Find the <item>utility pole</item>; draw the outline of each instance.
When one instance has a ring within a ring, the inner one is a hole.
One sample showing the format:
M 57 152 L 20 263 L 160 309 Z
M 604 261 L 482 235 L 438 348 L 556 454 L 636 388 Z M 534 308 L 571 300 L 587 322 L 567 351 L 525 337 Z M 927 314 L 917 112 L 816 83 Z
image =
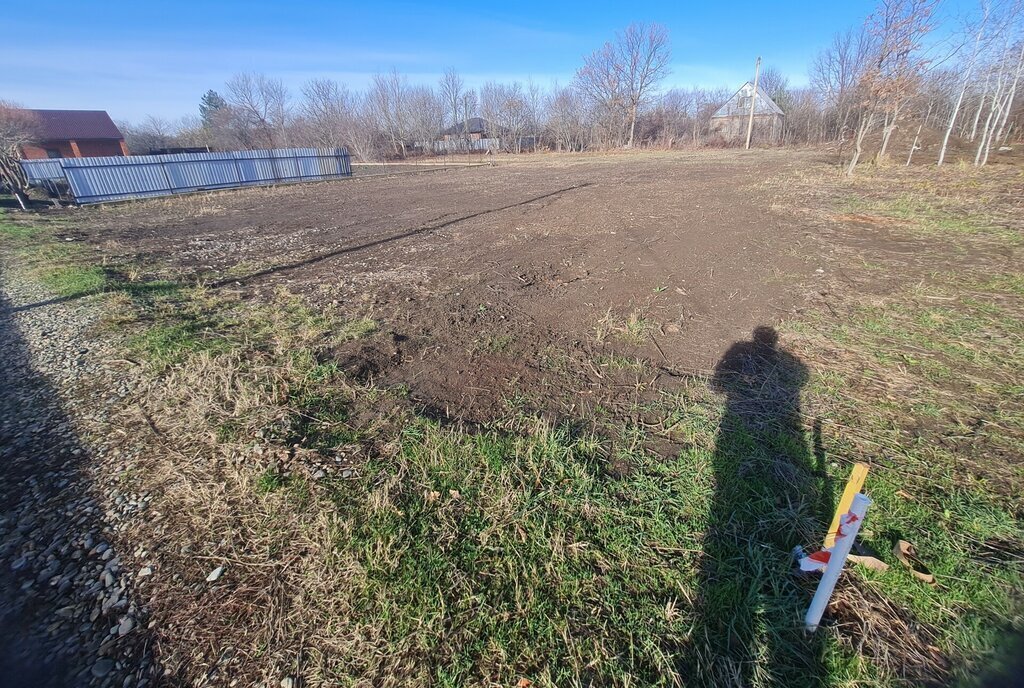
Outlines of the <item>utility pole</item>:
M 755 111 L 759 74 L 759 69 L 761 62 L 761 58 L 758 56 L 755 66 L 755 76 L 753 84 L 753 92 L 751 100 L 746 138 L 745 149 L 749 150 L 751 139 Z

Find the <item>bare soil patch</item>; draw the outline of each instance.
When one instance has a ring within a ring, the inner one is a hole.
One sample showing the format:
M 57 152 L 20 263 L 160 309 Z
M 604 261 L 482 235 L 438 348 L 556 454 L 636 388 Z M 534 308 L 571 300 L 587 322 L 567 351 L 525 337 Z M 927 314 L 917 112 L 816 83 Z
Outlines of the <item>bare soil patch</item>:
M 389 336 L 359 350 L 358 376 L 409 385 L 417 399 L 457 416 L 488 417 L 501 399 L 525 384 L 541 384 L 537 363 L 555 350 L 567 353 L 603 332 L 620 351 L 684 369 L 708 369 L 727 347 L 760 324 L 778 322 L 803 306 L 813 291 L 817 265 L 808 251 L 808 225 L 773 211 L 765 182 L 807 161 L 808 154 L 760 151 L 755 154 L 707 154 L 557 158 L 485 168 L 456 169 L 295 187 L 252 190 L 81 211 L 76 237 L 97 245 L 116 260 L 141 261 L 156 276 L 206 279 L 216 287 L 256 298 L 280 286 L 376 319 Z

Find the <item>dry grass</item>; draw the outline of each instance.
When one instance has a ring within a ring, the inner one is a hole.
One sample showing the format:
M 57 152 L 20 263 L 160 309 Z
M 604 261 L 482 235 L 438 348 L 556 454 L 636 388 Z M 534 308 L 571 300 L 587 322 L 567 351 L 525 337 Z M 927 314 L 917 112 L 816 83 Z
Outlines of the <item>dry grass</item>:
M 903 608 L 878 591 L 875 584 L 853 576 L 848 576 L 848 583 L 839 587 L 828 609 L 834 620 L 836 635 L 851 653 L 869 659 L 872 663 L 885 668 L 893 678 L 914 685 L 944 685 L 950 678 L 950 661 L 941 647 L 941 634 L 934 628 L 917 620 Z
M 316 482 L 322 469 L 335 481 L 343 470 L 358 470 L 359 449 L 347 456 L 340 440 L 347 426 L 343 417 L 329 418 L 324 406 L 345 407 L 374 395 L 350 385 L 331 365 L 322 366 L 310 357 L 310 349 L 370 331 L 366 323 L 319 320 L 291 302 L 249 315 L 253 320 L 235 326 L 247 333 L 248 342 L 222 351 L 187 346 L 186 363 L 168 364 L 165 354 L 149 358 L 165 372 L 153 380 L 143 403 L 156 431 L 148 431 L 157 448 L 132 476 L 135 490 L 160 495 L 153 505 L 158 515 L 131 536 L 159 555 L 157 589 L 151 613 L 158 623 L 164 668 L 185 680 L 201 674 L 220 684 L 239 677 L 246 683 L 276 684 L 282 676 L 304 673 L 304 663 L 312 660 L 304 648 L 313 629 L 328 622 L 319 588 L 346 575 L 332 554 L 339 527 L 331 512 L 330 492 Z M 227 571 L 215 586 L 203 582 L 208 572 L 223 564 Z M 220 304 L 225 320 L 238 319 L 237 304 Z M 122 421 L 143 431 L 149 427 L 130 415 Z M 329 447 L 310 440 L 318 433 L 330 436 Z M 325 427 L 311 427 L 314 414 Z M 260 336 L 270 332 L 284 333 L 279 337 Z
M 647 318 L 642 310 L 638 309 L 633 310 L 623 317 L 616 316 L 610 308 L 596 325 L 594 331 L 594 338 L 599 343 L 603 343 L 612 338 L 617 338 L 625 342 L 635 344 L 642 344 L 648 339 L 654 328 L 653 322 Z

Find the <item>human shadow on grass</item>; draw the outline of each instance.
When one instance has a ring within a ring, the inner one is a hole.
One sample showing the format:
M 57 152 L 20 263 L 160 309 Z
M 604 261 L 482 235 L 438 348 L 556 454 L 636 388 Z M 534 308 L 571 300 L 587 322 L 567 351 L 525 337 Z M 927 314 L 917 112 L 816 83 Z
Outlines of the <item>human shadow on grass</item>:
M 808 584 L 802 586 L 791 576 L 793 547 L 821 536 L 821 523 L 827 523 L 831 509 L 821 453 L 807 447 L 799 395 L 808 378 L 808 369 L 798 358 L 780 348 L 775 329 L 763 325 L 754 330 L 752 339 L 734 343 L 716 365 L 712 386 L 727 398 L 712 457 L 715 483 L 701 569 L 698 623 L 693 636 L 693 650 L 686 669 L 690 683 L 708 685 L 821 685 L 826 682 L 819 637 L 806 635 L 801 624 L 809 598 Z

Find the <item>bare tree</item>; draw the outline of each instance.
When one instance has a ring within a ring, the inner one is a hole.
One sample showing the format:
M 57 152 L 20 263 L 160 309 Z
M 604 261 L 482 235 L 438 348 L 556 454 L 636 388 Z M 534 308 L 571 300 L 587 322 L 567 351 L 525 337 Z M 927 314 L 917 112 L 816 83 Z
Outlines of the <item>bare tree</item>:
M 1024 36 L 1015 35 L 1015 31 L 1006 35 L 992 67 L 996 72 L 994 89 L 989 100 L 988 114 L 982 126 L 980 142 L 975 156 L 974 165 L 986 165 L 993 144 L 1003 139 L 1005 128 L 1017 94 L 1019 84 L 1024 73 Z
M 479 111 L 479 103 L 477 93 L 474 89 L 469 89 L 463 92 L 461 99 L 461 122 L 463 126 L 462 131 L 468 131 L 470 119 L 477 116 Z
M 409 89 L 404 103 L 405 111 L 404 120 L 406 124 L 406 135 L 419 146 L 428 151 L 432 150 L 432 142 L 443 128 L 445 107 L 440 97 L 429 86 L 416 86 Z
M 356 93 L 353 97 L 352 108 L 352 117 L 346 142 L 351 153 L 359 160 L 369 160 L 378 159 L 380 155 L 379 138 L 371 106 L 367 97 Z
M 669 73 L 670 48 L 668 32 L 663 26 L 656 24 L 647 25 L 634 23 L 630 25 L 618 39 L 619 58 L 623 75 L 622 80 L 626 87 L 626 91 L 630 122 L 628 146 L 633 147 L 637 117 L 641 107 L 645 105 L 658 85 Z
M 975 35 L 972 50 L 965 63 L 963 70 L 961 87 L 950 115 L 938 156 L 937 165 L 941 166 L 945 158 L 949 140 L 955 125 L 965 95 L 970 85 L 982 46 L 982 42 L 990 14 L 990 9 L 986 0 L 981 1 L 981 16 L 977 24 L 976 31 L 972 31 Z
M 445 115 L 451 117 L 446 121 L 452 126 L 456 126 L 462 119 L 462 101 L 464 94 L 464 83 L 462 79 L 454 68 L 449 68 L 442 77 L 439 84 L 439 96 L 444 105 Z
M 694 89 L 694 113 L 693 140 L 695 144 L 708 136 L 711 128 L 711 119 L 714 114 L 729 98 L 731 94 L 729 90 L 720 88 L 721 89 Z
M 38 124 L 32 113 L 11 102 L 0 100 L 0 184 L 9 188 L 23 210 L 27 208 L 29 183 L 19 163 L 24 147 L 36 141 Z
M 825 107 L 820 94 L 811 88 L 787 90 L 783 138 L 783 144 L 799 143 L 822 142 L 828 139 L 829 134 L 826 117 Z
M 763 91 L 769 97 L 784 110 L 789 87 L 789 79 L 783 75 L 779 69 L 773 66 L 767 66 L 762 69 L 759 76 L 759 90 Z
M 871 37 L 870 60 L 857 85 L 860 111 L 854 150 L 846 173 L 852 175 L 862 154 L 864 140 L 881 116 L 883 120 L 882 142 L 878 156 L 883 158 L 891 134 L 925 63 L 920 54 L 922 40 L 931 28 L 931 17 L 937 0 L 880 0 L 875 12 L 868 20 L 867 27 Z
M 665 148 L 671 148 L 679 142 L 688 138 L 694 123 L 693 113 L 694 109 L 695 95 L 693 90 L 676 88 L 669 91 L 662 96 L 650 116 L 652 137 L 659 141 Z
M 576 74 L 575 84 L 598 111 L 603 125 L 609 129 L 623 127 L 616 138 L 631 147 L 634 142 L 636 123 L 640 111 L 649 101 L 657 87 L 669 73 L 670 50 L 668 32 L 661 25 L 633 23 L 617 36 L 614 43 L 609 42 L 586 58 L 584 65 Z
M 530 126 L 530 109 L 527 98 L 520 83 L 514 82 L 510 85 L 488 82 L 480 89 L 481 112 L 488 125 L 500 133 L 504 149 L 509 152 L 516 153 L 522 152 L 522 141 Z
M 585 144 L 586 127 L 585 120 L 585 108 L 580 94 L 575 88 L 560 88 L 556 85 L 548 97 L 546 104 L 547 121 L 546 126 L 558 150 L 576 151 L 582 150 Z
M 308 82 L 302 87 L 302 99 L 297 108 L 297 116 L 292 118 L 289 127 L 291 140 L 302 145 L 317 147 L 346 147 L 353 156 L 360 160 L 378 159 L 380 153 L 377 121 L 363 94 L 351 91 L 343 84 L 327 79 L 316 79 Z
M 125 139 L 126 146 L 134 154 L 144 155 L 156 150 L 165 149 L 173 146 L 177 143 L 176 128 L 170 121 L 155 115 L 148 115 L 141 123 L 119 122 L 118 127 Z
M 525 93 L 532 151 L 536 152 L 540 143 L 541 133 L 541 122 L 543 118 L 543 109 L 545 103 L 542 88 L 530 79 L 527 84 Z
M 212 133 L 212 128 L 207 125 L 207 120 L 200 116 L 191 115 L 181 118 L 175 126 L 176 132 L 176 139 L 181 146 L 190 147 L 200 147 L 210 149 L 215 145 Z M 216 117 L 210 117 L 210 121 Z
M 625 87 L 621 80 L 621 71 L 617 64 L 617 52 L 614 44 L 606 43 L 603 47 L 586 58 L 583 66 L 576 73 L 573 86 L 583 97 L 589 106 L 592 135 L 596 133 L 602 142 L 611 145 L 621 145 L 623 141 L 623 128 L 627 119 L 627 111 Z
M 927 59 L 920 52 L 922 39 L 933 27 L 931 19 L 938 0 L 882 0 L 873 28 L 879 38 L 882 58 L 878 64 L 877 94 L 880 98 L 883 120 L 882 138 L 877 157 L 881 161 L 886 155 L 888 145 L 905 106 L 918 86 L 921 75 L 927 64 Z
M 1024 40 L 1018 41 L 1019 47 L 1013 79 L 1009 90 L 1001 107 L 1002 117 L 994 140 L 1001 144 L 1005 144 L 1008 133 L 1006 126 L 1018 92 L 1022 76 L 1024 76 Z
M 352 98 L 345 86 L 329 79 L 314 79 L 304 85 L 302 91 L 303 98 L 299 110 L 308 130 L 306 140 L 315 147 L 336 147 L 344 145 L 352 110 Z
M 844 140 L 858 101 L 858 86 L 867 68 L 872 46 L 871 36 L 862 28 L 850 30 L 835 35 L 830 46 L 819 53 L 811 67 L 811 84 L 821 95 L 826 105 L 834 109 L 833 124 L 833 135 L 836 139 Z
M 404 157 L 406 152 L 407 128 L 405 119 L 407 114 L 407 101 L 409 88 L 407 80 L 393 68 L 388 74 L 375 74 L 367 98 L 369 107 L 380 129 L 389 141 L 393 155 Z
M 240 143 L 249 148 L 263 147 L 272 148 L 284 143 L 289 112 L 289 93 L 281 80 L 272 79 L 261 73 L 242 73 L 234 76 L 226 84 L 229 105 L 234 117 L 234 123 Z

